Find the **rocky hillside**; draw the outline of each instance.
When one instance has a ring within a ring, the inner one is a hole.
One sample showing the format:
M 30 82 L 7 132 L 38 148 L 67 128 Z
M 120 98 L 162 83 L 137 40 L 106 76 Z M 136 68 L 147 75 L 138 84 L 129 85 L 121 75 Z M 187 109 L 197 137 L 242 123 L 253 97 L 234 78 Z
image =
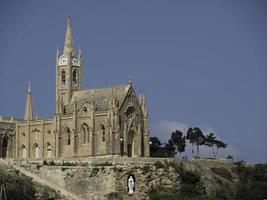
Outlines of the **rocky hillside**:
M 60 195 L 59 195 L 52 189 L 48 187 L 46 187 L 42 185 L 37 182 L 35 182 L 30 178 L 24 175 L 18 170 L 12 167 L 7 167 L 7 166 L 4 162 L 0 162 L 0 181 L 1 192 L 2 196 L 0 196 L 0 199 L 17 200 L 26 199 L 36 199 L 40 200 L 53 199 L 60 199 Z
M 83 164 L 79 164 L 71 162 L 65 162 L 59 166 L 54 161 L 42 163 L 45 165 L 35 164 L 26 164 L 22 165 L 23 168 L 40 178 L 46 180 L 81 199 L 139 199 L 185 199 L 183 200 L 192 199 L 217 199 L 215 200 L 226 199 L 232 200 L 245 199 L 250 200 L 267 198 L 267 174 L 267 165 L 250 166 L 240 163 L 234 164 L 228 161 L 198 160 L 187 161 L 168 159 L 159 159 L 149 163 L 133 164 L 127 163 L 113 165 L 111 162 L 98 163 L 94 165 Z M 37 186 L 33 183 L 34 192 L 37 199 L 46 194 L 50 189 Z M 128 177 L 133 175 L 135 182 L 134 193 L 128 194 Z M 4 171 L 14 178 L 18 176 L 19 172 Z M 258 188 L 247 188 L 249 184 L 256 184 Z M 66 199 L 57 195 L 56 199 Z M 21 178 L 27 180 L 27 177 Z M 241 196 L 246 193 L 245 197 Z M 259 174 L 264 175 L 259 177 Z M 256 178 L 260 180 L 255 181 Z

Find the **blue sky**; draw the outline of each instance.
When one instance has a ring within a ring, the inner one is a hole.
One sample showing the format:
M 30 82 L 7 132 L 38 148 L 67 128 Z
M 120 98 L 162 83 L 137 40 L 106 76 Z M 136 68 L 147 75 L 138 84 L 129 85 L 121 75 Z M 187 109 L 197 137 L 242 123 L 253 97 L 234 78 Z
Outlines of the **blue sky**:
M 141 1 L 115 1 L 79 0 L 75 1 L 7 0 L 0 0 L 0 89 L 1 93 L 0 104 L 0 114 L 19 118 L 23 117 L 28 82 L 31 81 L 35 112 L 41 117 L 53 116 L 55 101 L 55 64 L 56 48 L 63 48 L 66 25 L 66 16 L 71 16 L 75 47 L 82 49 L 84 65 L 84 88 L 108 86 L 115 84 L 126 83 L 130 75 L 138 94 L 141 89 L 146 89 L 150 121 L 151 135 L 157 136 L 164 140 L 168 139 L 172 130 L 195 126 L 201 127 L 205 133 L 212 131 L 230 146 L 222 155 L 232 154 L 236 159 L 243 159 L 253 162 L 267 162 L 267 144 L 267 88 L 267 5 L 266 1 L 162 1 L 155 0 Z M 203 148 L 203 155 L 212 155 Z

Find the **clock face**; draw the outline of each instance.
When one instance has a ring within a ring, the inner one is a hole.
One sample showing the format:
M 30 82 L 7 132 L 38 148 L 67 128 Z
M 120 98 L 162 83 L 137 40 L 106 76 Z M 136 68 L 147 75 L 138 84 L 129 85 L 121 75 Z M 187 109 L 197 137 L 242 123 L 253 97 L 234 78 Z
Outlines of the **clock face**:
M 64 55 L 62 55 L 59 60 L 59 65 L 67 65 L 67 61 L 68 61 L 67 57 Z
M 78 66 L 78 62 L 77 58 L 73 58 L 72 61 L 72 65 L 77 66 Z

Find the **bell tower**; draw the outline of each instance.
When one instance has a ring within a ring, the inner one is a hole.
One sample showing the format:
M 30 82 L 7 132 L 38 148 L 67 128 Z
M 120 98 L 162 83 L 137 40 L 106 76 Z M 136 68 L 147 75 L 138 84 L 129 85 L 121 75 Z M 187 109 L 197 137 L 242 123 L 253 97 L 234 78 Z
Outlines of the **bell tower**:
M 81 90 L 82 78 L 82 59 L 81 50 L 75 51 L 74 46 L 72 33 L 70 17 L 67 17 L 67 26 L 64 45 L 64 49 L 62 55 L 57 48 L 56 61 L 56 114 L 65 114 L 65 108 L 70 102 L 74 91 L 78 91 Z

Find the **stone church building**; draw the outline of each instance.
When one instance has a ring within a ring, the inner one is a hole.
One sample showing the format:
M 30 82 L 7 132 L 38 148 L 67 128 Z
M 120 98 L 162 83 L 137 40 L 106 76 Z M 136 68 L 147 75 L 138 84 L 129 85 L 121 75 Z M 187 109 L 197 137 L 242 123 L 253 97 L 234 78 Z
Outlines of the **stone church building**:
M 76 51 L 74 47 L 70 18 L 68 16 L 67 23 L 67 27 L 63 52 L 57 50 L 56 57 L 56 83 L 55 116 L 49 119 L 37 119 L 33 116 L 32 97 L 32 92 L 29 84 L 25 110 L 24 120 L 18 120 L 10 118 L 0 118 L 0 157 L 5 157 L 19 159 L 45 159 L 96 156 L 107 155 L 111 155 L 135 157 L 149 157 L 149 140 L 148 117 L 145 94 L 141 93 L 138 98 L 135 92 L 131 81 L 123 85 L 92 89 L 82 89 L 82 82 L 83 77 L 82 66 L 82 55 L 80 50 Z

